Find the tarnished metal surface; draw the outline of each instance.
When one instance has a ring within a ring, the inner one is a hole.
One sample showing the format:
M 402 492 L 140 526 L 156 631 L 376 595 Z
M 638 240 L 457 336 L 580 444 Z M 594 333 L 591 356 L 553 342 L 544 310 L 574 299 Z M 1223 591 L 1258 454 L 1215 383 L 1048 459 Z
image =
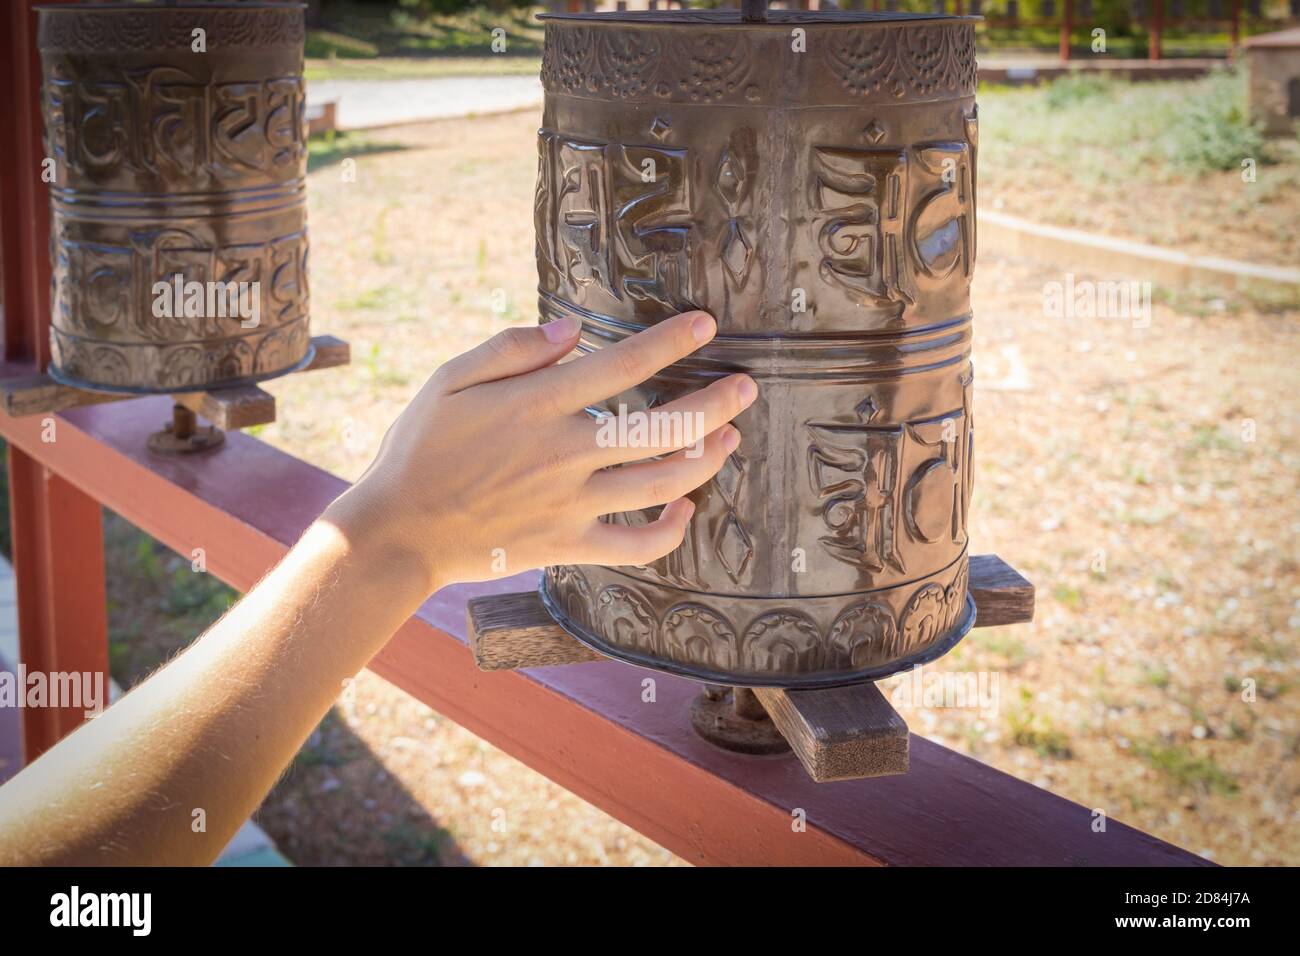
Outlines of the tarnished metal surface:
M 41 7 L 39 29 L 47 157 L 53 161 L 51 244 L 54 272 L 51 375 L 68 384 L 118 391 L 169 392 L 204 389 L 273 377 L 303 365 L 310 357 L 305 206 L 306 131 L 303 71 L 304 20 L 301 5 L 211 2 L 162 6 L 119 3 Z M 175 282 L 177 274 L 206 290 L 202 310 L 159 308 L 156 282 Z M 231 283 L 246 283 L 246 296 L 256 295 L 256 315 L 221 306 L 210 310 L 206 291 L 215 288 L 218 302 Z
M 682 548 L 648 568 L 557 567 L 547 570 L 542 600 L 573 636 L 611 656 L 719 683 L 793 687 L 874 679 L 942 654 L 971 627 L 974 607 L 967 594 L 967 529 L 972 449 L 969 285 L 975 256 L 976 72 L 973 19 L 861 13 L 771 13 L 766 22 L 740 24 L 738 12 L 553 16 L 547 20 L 542 76 L 546 94 L 535 205 L 541 317 L 575 316 L 583 321 L 582 349 L 600 348 L 674 313 L 699 306 L 717 316 L 720 334 L 701 352 L 608 404 L 651 409 L 730 371 L 746 370 L 760 383 L 760 399 L 736 421 L 745 439 L 717 477 L 693 496 L 698 508 Z M 635 524 L 653 519 L 649 511 L 613 519 Z

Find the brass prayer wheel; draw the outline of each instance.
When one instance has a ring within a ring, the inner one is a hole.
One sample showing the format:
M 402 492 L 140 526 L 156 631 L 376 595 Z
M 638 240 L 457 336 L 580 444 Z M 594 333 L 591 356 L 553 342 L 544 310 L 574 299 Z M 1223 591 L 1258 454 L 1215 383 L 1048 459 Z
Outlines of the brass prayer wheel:
M 974 606 L 967 589 L 967 521 L 972 473 L 970 281 L 975 257 L 976 75 L 974 17 L 862 12 L 777 12 L 747 2 L 744 10 L 547 15 L 542 73 L 545 100 L 535 205 L 540 316 L 580 319 L 582 352 L 601 348 L 680 311 L 703 308 L 718 319 L 719 334 L 707 347 L 603 408 L 652 410 L 725 374 L 743 370 L 759 381 L 759 400 L 736 420 L 744 441 L 715 478 L 692 495 L 697 507 L 682 547 L 649 567 L 549 567 L 540 592 L 553 617 L 574 637 L 608 656 L 720 684 L 792 687 L 833 685 L 877 679 L 944 654 L 973 626 Z M 610 519 L 635 525 L 655 519 L 656 509 Z
M 68 385 L 119 392 L 199 391 L 262 380 L 301 368 L 312 359 L 308 312 L 305 182 L 307 150 L 303 59 L 305 28 L 302 4 L 245 2 L 110 3 L 38 7 L 46 154 L 51 162 L 52 350 L 51 376 Z

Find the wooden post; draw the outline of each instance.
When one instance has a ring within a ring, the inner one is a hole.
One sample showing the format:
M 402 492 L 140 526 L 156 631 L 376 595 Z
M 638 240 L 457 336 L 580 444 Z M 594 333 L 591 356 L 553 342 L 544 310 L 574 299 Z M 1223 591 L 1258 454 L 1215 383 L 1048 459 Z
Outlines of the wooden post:
M 18 615 L 20 658 L 28 673 L 79 675 L 74 683 L 82 688 L 80 674 L 100 683 L 101 705 L 107 706 L 108 652 L 105 575 L 100 504 L 19 450 L 10 445 L 8 457 Z M 81 706 L 27 707 L 22 712 L 24 761 L 30 762 L 83 722 L 90 702 L 84 700 Z M 47 676 L 51 692 L 60 683 Z
M 1062 61 L 1067 61 L 1071 59 L 1071 36 L 1073 28 L 1073 0 L 1063 0 L 1062 16 L 1059 43 L 1059 56 Z
M 100 504 L 12 445 L 8 455 L 21 662 L 30 673 L 103 674 L 107 688 L 107 622 Z M 31 0 L 16 0 L 0 14 L 0 61 L 7 106 L 0 114 L 0 140 L 10 145 L 0 152 L 0 260 L 3 264 L 5 315 L 4 360 L 31 363 L 41 372 L 49 362 L 50 283 L 48 190 L 42 179 L 42 159 L 39 61 L 35 44 L 36 17 Z M 82 722 L 86 708 L 23 708 L 24 759 L 29 762 Z M 58 421 L 54 421 L 53 440 L 58 441 Z
M 1149 34 L 1149 60 L 1160 60 L 1162 56 L 1163 6 L 1163 0 L 1153 0 L 1151 24 Z
M 1232 0 L 1231 7 L 1230 48 L 1231 55 L 1235 57 L 1240 41 L 1240 0 Z
M 0 113 L 0 141 L 8 145 L 0 151 L 0 246 L 3 250 L 4 357 L 10 360 L 31 360 L 42 370 L 50 359 L 48 331 L 49 301 L 49 203 L 47 187 L 40 177 L 42 160 L 39 59 L 35 45 L 35 15 L 28 0 L 14 0 L 0 14 L 0 87 L 4 87 L 4 109 Z

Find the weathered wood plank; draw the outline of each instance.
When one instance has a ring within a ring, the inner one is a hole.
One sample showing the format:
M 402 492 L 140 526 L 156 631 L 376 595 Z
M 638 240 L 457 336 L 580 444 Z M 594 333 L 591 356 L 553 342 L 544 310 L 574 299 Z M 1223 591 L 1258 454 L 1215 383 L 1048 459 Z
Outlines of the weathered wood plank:
M 276 401 L 274 396 L 255 385 L 247 385 L 202 392 L 180 393 L 173 396 L 174 400 L 223 430 L 236 429 L 272 423 L 276 418 Z
M 855 685 L 822 689 L 784 690 L 773 688 L 754 688 L 755 694 L 812 779 L 818 783 L 907 773 L 910 735 L 906 723 L 872 682 Z
M 969 564 L 969 589 L 977 608 L 976 627 L 1002 626 L 1032 621 L 1034 615 L 1035 593 L 1034 585 L 999 557 L 991 555 L 972 555 Z
M 331 335 L 318 335 L 312 337 L 312 343 L 315 349 L 315 354 L 311 363 L 302 370 L 311 371 L 346 365 L 350 363 L 350 343 Z
M 118 401 L 135 396 L 123 394 L 90 391 L 63 385 L 44 373 L 0 381 L 0 404 L 8 415 L 16 417 L 55 412 L 78 406 Z
M 556 624 L 535 591 L 471 599 L 468 603 L 466 614 L 469 642 L 479 667 L 484 670 L 505 670 L 577 663 L 602 659 L 600 655 L 578 642 Z
M 56 412 L 76 407 L 113 402 L 139 397 L 135 394 L 104 392 L 81 389 L 61 384 L 47 374 L 34 374 L 0 380 L 0 408 L 13 417 Z M 255 389 L 254 385 L 239 388 L 185 393 L 184 405 L 224 429 L 272 423 L 275 419 L 274 398 L 262 391 L 259 398 L 253 391 L 241 392 L 241 388 Z M 312 362 L 301 371 L 311 371 L 347 365 L 350 361 L 350 343 L 331 335 L 319 335 L 312 338 L 315 353 Z M 231 424 L 222 424 L 221 415 Z

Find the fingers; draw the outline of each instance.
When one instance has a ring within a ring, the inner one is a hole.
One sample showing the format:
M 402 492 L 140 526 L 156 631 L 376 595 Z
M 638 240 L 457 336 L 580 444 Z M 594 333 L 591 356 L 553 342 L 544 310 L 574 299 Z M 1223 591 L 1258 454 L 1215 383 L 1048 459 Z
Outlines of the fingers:
M 513 327 L 504 330 L 469 351 L 450 360 L 439 368 L 436 375 L 444 393 L 449 394 L 480 384 L 514 376 L 552 365 L 571 351 L 576 344 L 580 327 L 572 318 L 559 318 L 538 327 Z
M 673 402 L 651 409 L 627 413 L 627 423 L 622 425 L 615 419 L 598 424 L 596 435 L 602 463 L 607 464 L 630 462 L 688 447 L 733 419 L 752 404 L 757 396 L 757 386 L 753 379 L 743 373 L 728 376 Z M 632 416 L 638 416 L 645 427 L 638 429 Z
M 598 472 L 588 480 L 584 497 L 596 516 L 644 509 L 679 498 L 708 481 L 722 466 L 728 455 L 738 447 L 741 435 L 733 426 L 725 426 L 706 438 L 700 445 L 686 448 L 661 460 L 644 462 Z
M 582 562 L 612 566 L 644 565 L 660 558 L 674 550 L 681 544 L 689 521 L 694 512 L 694 505 L 689 499 L 679 498 L 667 505 L 657 520 L 648 525 L 633 527 L 598 522 L 590 532 L 588 545 L 593 557 Z
M 660 370 L 687 356 L 712 339 L 716 332 L 716 323 L 707 313 L 696 311 L 674 316 L 610 346 L 596 350 L 581 358 L 547 370 L 539 379 L 539 387 L 563 408 L 574 411 L 593 405 L 636 386 Z

